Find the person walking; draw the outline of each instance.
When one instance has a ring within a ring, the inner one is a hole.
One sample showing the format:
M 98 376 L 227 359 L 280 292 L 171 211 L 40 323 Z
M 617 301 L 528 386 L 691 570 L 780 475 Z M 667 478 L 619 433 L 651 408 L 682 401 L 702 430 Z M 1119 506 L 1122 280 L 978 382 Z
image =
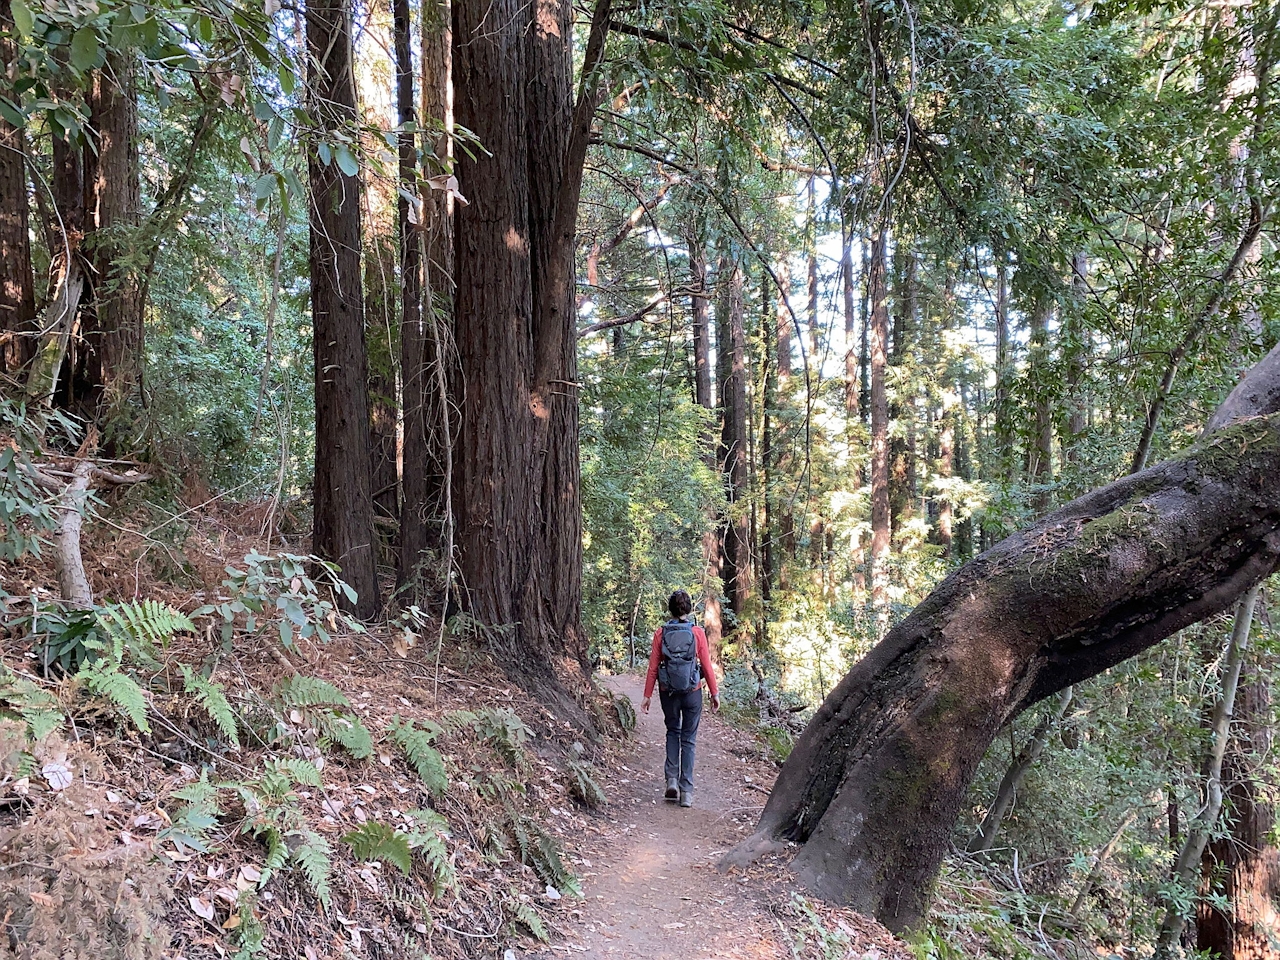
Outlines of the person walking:
M 654 632 L 641 710 L 648 715 L 656 681 L 666 728 L 665 798 L 687 808 L 692 806 L 696 738 L 703 706 L 703 679 L 709 689 L 713 712 L 720 709 L 717 681 L 711 663 L 707 638 L 702 628 L 693 624 L 690 618 L 693 603 L 685 590 L 677 590 L 669 597 L 668 608 L 672 618 Z

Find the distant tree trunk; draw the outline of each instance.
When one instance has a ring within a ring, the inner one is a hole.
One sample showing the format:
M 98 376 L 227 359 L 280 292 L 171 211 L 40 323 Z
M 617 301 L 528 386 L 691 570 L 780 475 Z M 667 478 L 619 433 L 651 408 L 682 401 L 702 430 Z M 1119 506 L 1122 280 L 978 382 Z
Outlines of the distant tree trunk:
M 29 236 L 27 161 L 24 131 L 0 118 L 0 266 L 0 376 L 7 375 L 17 384 L 23 371 L 36 354 L 36 339 L 34 283 Z M 22 98 L 12 90 L 14 65 L 17 61 L 15 44 L 11 37 L 14 26 L 9 7 L 0 3 L 0 94 L 17 103 Z
M 896 530 L 912 519 L 916 500 L 915 423 L 911 388 L 900 388 L 895 391 L 889 409 L 889 421 L 900 425 L 889 443 L 890 475 L 890 527 Z M 890 367 L 909 369 L 913 360 L 912 349 L 919 325 L 919 304 L 916 255 L 904 245 L 898 245 L 895 252 L 896 267 L 895 276 L 896 289 L 889 360 Z
M 1223 762 L 1230 737 L 1230 726 L 1244 658 L 1248 647 L 1254 607 L 1261 584 L 1254 584 L 1239 602 L 1225 653 L 1222 670 L 1221 693 L 1213 714 L 1210 729 L 1210 745 L 1203 762 L 1202 773 L 1204 797 L 1200 811 L 1188 826 L 1187 838 L 1175 864 L 1172 881 L 1181 886 L 1190 885 L 1201 868 L 1202 857 L 1223 808 Z M 1156 942 L 1155 957 L 1164 960 L 1171 957 L 1181 937 L 1186 918 L 1176 903 L 1170 899 Z
M 1064 456 L 1068 463 L 1077 464 L 1079 459 L 1079 440 L 1087 426 L 1087 401 L 1083 393 L 1085 365 L 1090 349 L 1087 330 L 1083 317 L 1085 299 L 1088 292 L 1088 257 L 1084 251 L 1078 251 L 1073 255 L 1071 285 L 1073 301 L 1064 321 L 1064 352 L 1066 356 L 1066 381 L 1068 405 L 1067 434 L 1062 443 Z
M 996 329 L 996 341 L 994 417 L 995 421 L 994 430 L 1001 463 L 1000 467 L 1001 477 L 1007 479 L 1012 466 L 1013 448 L 1013 430 L 1010 418 L 1010 406 L 1009 393 L 1013 370 L 1010 342 L 1008 276 L 1008 267 L 1005 253 L 997 251 L 996 256 L 996 284 L 994 318 Z
M 1057 706 L 1044 712 L 1030 736 L 1007 769 L 997 789 L 996 794 L 981 823 L 970 840 L 966 848 L 968 853 L 980 853 L 988 851 L 994 846 L 1004 819 L 1023 781 L 1042 753 L 1054 728 L 1064 717 L 1072 699 L 1073 688 L 1069 687 L 1060 693 Z
M 453 65 L 457 124 L 474 132 L 486 152 L 458 156 L 458 177 L 469 201 L 456 216 L 456 339 L 462 391 L 454 397 L 460 416 L 453 488 L 460 570 L 468 612 L 483 626 L 514 677 L 585 728 L 591 723 L 575 702 L 589 669 L 586 639 L 581 623 L 581 524 L 574 279 L 574 244 L 583 166 L 598 94 L 596 72 L 603 55 L 609 12 L 608 0 L 597 2 L 585 55 L 585 81 L 575 107 L 570 86 L 571 8 L 567 0 L 461 0 L 453 5 Z
M 1206 437 L 1176 458 L 1087 494 L 997 545 L 951 575 L 847 674 L 819 709 L 785 763 L 754 835 L 729 854 L 729 862 L 742 862 L 786 839 L 806 842 L 791 864 L 806 887 L 902 930 L 919 921 L 976 766 L 995 734 L 1018 713 L 1052 694 L 1133 656 L 1185 626 L 1226 608 L 1280 564 L 1280 488 L 1272 482 L 1280 463 L 1280 353 L 1279 347 L 1255 367 L 1212 417 Z
M 710 325 L 705 241 L 699 224 L 693 228 L 688 243 L 690 262 L 691 305 L 693 324 L 694 374 L 695 402 L 705 410 L 714 410 L 710 355 L 711 329 Z M 702 540 L 703 566 L 703 625 L 713 657 L 717 657 L 723 633 L 720 578 L 722 574 L 720 532 L 713 507 Z M 714 471 L 718 470 L 716 437 L 709 429 L 699 438 L 704 462 Z
M 722 260 L 722 272 L 726 273 L 725 298 L 720 314 L 721 402 L 723 413 L 721 444 L 721 460 L 729 502 L 729 510 L 723 529 L 723 547 L 725 591 L 730 607 L 739 618 L 740 626 L 751 591 L 751 552 L 750 517 L 747 509 L 748 483 L 748 458 L 744 281 L 742 268 L 735 255 Z
M 792 336 L 794 321 L 790 304 L 790 279 L 789 266 L 785 258 L 781 258 L 774 269 L 779 283 L 778 296 L 775 306 L 774 328 L 775 416 L 774 431 L 776 437 L 783 410 L 790 402 L 790 384 L 793 373 Z M 773 524 L 779 549 L 776 566 L 778 586 L 785 591 L 789 586 L 789 564 L 795 561 L 797 554 L 797 540 L 792 497 L 789 492 L 778 496 Z M 776 485 L 787 484 L 789 459 L 784 442 L 776 444 L 774 471 Z
M 395 287 L 398 244 L 392 244 L 390 236 L 378 234 L 389 228 L 374 211 L 366 228 L 365 250 L 366 344 L 369 372 L 370 475 L 374 515 L 392 523 L 398 523 L 399 509 L 396 362 L 400 347 L 397 334 L 400 321 Z
M 1231 826 L 1227 835 L 1210 839 L 1201 860 L 1201 897 L 1198 903 L 1196 928 L 1197 948 L 1225 960 L 1260 960 L 1277 956 L 1272 938 L 1280 918 L 1280 851 L 1271 840 L 1277 812 L 1274 797 L 1274 781 L 1266 773 L 1274 742 L 1269 671 L 1260 668 L 1238 693 L 1235 714 L 1237 728 L 1227 747 L 1222 773 Z M 1225 899 L 1230 909 L 1222 911 L 1207 897 L 1211 894 Z
M 90 126 L 95 132 L 94 143 L 85 147 L 86 249 L 93 272 L 91 309 L 84 311 L 83 334 L 85 344 L 83 386 L 99 420 L 110 420 L 123 413 L 123 405 L 133 399 L 141 385 L 143 349 L 143 293 L 140 272 L 124 259 L 136 239 L 120 235 L 138 226 L 141 220 L 136 80 L 132 54 L 110 54 L 103 69 L 94 73 L 89 92 Z M 108 450 L 113 437 L 107 433 Z
M 431 544 L 429 522 L 437 515 L 439 504 L 429 503 L 429 476 L 433 466 L 425 417 L 429 398 L 436 393 L 434 373 L 427 365 L 429 330 L 422 313 L 422 229 L 447 216 L 447 211 L 411 205 L 409 197 L 418 197 L 419 175 L 417 148 L 414 72 L 411 39 L 412 25 L 408 0 L 392 0 L 393 34 L 396 84 L 398 181 L 397 224 L 400 272 L 401 458 L 401 501 L 397 563 L 397 585 L 408 603 L 424 599 L 416 581 L 420 564 L 425 561 Z M 427 19 L 439 20 L 439 5 L 429 1 L 423 5 L 422 29 L 424 76 L 442 84 L 446 78 L 429 71 L 427 64 L 440 58 L 443 29 L 428 30 Z M 442 193 L 439 203 L 448 202 Z
M 858 353 L 855 348 L 857 340 L 857 313 L 855 307 L 855 283 L 850 242 L 847 237 L 842 249 L 841 269 L 846 350 L 844 361 L 846 436 L 852 437 L 851 428 L 859 419 Z
M 347 604 L 360 618 L 372 618 L 381 606 L 377 583 L 370 468 L 368 377 L 361 265 L 360 179 L 342 173 L 336 161 L 325 165 L 313 143 L 307 154 L 311 193 L 310 222 L 310 260 L 316 414 L 315 471 L 313 490 L 313 552 L 340 565 L 343 579 L 359 594 L 355 604 Z M 309 80 L 317 122 L 325 130 L 347 129 L 355 120 L 355 96 L 351 68 L 351 15 L 347 0 L 312 0 L 306 6 L 306 40 L 314 73 Z
M 1052 454 L 1053 434 L 1047 366 L 1049 361 L 1048 326 L 1053 306 L 1052 301 L 1045 297 L 1034 305 L 1030 317 L 1030 367 L 1028 375 L 1031 381 L 1033 393 L 1033 419 L 1034 441 L 1028 450 L 1028 478 L 1036 488 L 1033 501 L 1036 514 L 1041 515 L 1049 510 L 1051 498 L 1048 486 L 1053 480 Z
M 939 454 L 937 467 L 938 481 L 941 492 L 937 499 L 937 515 L 936 538 L 943 551 L 944 560 L 952 556 L 954 516 L 954 492 L 950 482 L 955 473 L 956 451 L 956 426 L 958 415 L 960 384 L 947 383 L 942 396 L 941 424 L 938 443 Z M 944 299 L 942 311 L 942 330 L 944 338 L 955 322 L 956 311 L 954 271 L 948 268 L 944 289 Z M 944 356 L 948 349 L 944 344 L 942 349 Z
M 870 324 L 869 338 L 871 393 L 871 519 L 872 529 L 871 552 L 872 598 L 882 632 L 888 622 L 888 573 L 887 564 L 890 548 L 891 528 L 888 425 L 889 415 L 887 391 L 888 305 L 886 274 L 886 243 L 887 225 L 882 223 L 872 235 L 868 280 Z

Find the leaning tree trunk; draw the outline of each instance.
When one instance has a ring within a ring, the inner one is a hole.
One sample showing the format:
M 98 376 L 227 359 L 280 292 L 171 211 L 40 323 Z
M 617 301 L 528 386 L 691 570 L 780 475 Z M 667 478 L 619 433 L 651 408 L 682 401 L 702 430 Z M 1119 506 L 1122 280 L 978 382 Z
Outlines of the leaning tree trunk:
M 1177 630 L 1224 609 L 1280 564 L 1280 487 L 1273 482 L 1280 454 L 1280 346 L 1254 368 L 1214 415 L 1207 437 L 1177 457 L 1087 494 L 992 548 L 952 574 L 848 673 L 819 709 L 782 770 L 754 835 L 729 854 L 728 863 L 742 862 L 781 839 L 805 842 L 792 866 L 810 890 L 876 916 L 892 929 L 903 930 L 919 921 L 978 762 L 999 729 L 1025 708 L 1146 649 Z
M 357 177 L 344 174 L 336 161 L 325 164 L 313 143 L 307 155 L 311 189 L 310 258 L 316 421 L 312 551 L 322 558 L 340 564 L 343 579 L 357 592 L 354 613 L 368 619 L 379 610 L 371 489 L 367 362 L 361 266 L 360 184 Z M 315 73 L 310 82 L 318 124 L 331 131 L 346 128 L 355 121 L 355 99 L 351 68 L 351 14 L 347 0 L 313 0 L 306 5 L 307 45 Z
M 460 156 L 457 168 L 468 202 L 456 220 L 456 338 L 461 381 L 455 401 L 460 413 L 454 500 L 465 604 L 518 679 L 550 698 L 561 712 L 587 724 L 570 691 L 580 687 L 589 669 L 585 634 L 581 625 L 581 525 L 573 253 L 583 165 L 596 99 L 594 75 L 602 56 L 608 20 L 608 0 L 598 2 L 585 57 L 586 81 L 575 108 L 570 89 L 571 8 L 567 0 L 460 0 L 454 5 L 453 56 L 457 123 L 473 132 L 486 151 Z

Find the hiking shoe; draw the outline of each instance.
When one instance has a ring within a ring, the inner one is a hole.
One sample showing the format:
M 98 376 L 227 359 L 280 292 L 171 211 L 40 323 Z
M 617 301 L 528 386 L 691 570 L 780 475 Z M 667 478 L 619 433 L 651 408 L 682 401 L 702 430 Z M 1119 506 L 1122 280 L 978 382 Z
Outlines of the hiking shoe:
M 683 808 L 688 808 L 692 806 L 693 798 L 693 794 L 690 792 L 685 792 L 681 791 L 679 794 L 679 806 Z
M 676 801 L 679 795 L 678 780 L 674 778 L 667 780 L 666 789 L 664 795 L 665 799 L 671 801 Z

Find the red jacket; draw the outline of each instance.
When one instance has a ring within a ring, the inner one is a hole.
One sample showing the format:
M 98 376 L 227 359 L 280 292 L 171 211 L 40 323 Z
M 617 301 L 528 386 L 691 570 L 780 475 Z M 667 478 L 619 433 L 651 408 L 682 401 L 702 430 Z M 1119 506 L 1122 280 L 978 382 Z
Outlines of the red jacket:
M 707 685 L 711 696 L 718 697 L 718 686 L 711 662 L 707 637 L 702 627 L 696 625 L 692 628 L 696 643 L 696 652 L 701 668 L 701 674 Z M 661 659 L 662 627 L 659 627 L 654 633 L 644 692 L 645 699 L 651 698 L 657 678 Z M 698 689 L 702 689 L 700 681 Z

